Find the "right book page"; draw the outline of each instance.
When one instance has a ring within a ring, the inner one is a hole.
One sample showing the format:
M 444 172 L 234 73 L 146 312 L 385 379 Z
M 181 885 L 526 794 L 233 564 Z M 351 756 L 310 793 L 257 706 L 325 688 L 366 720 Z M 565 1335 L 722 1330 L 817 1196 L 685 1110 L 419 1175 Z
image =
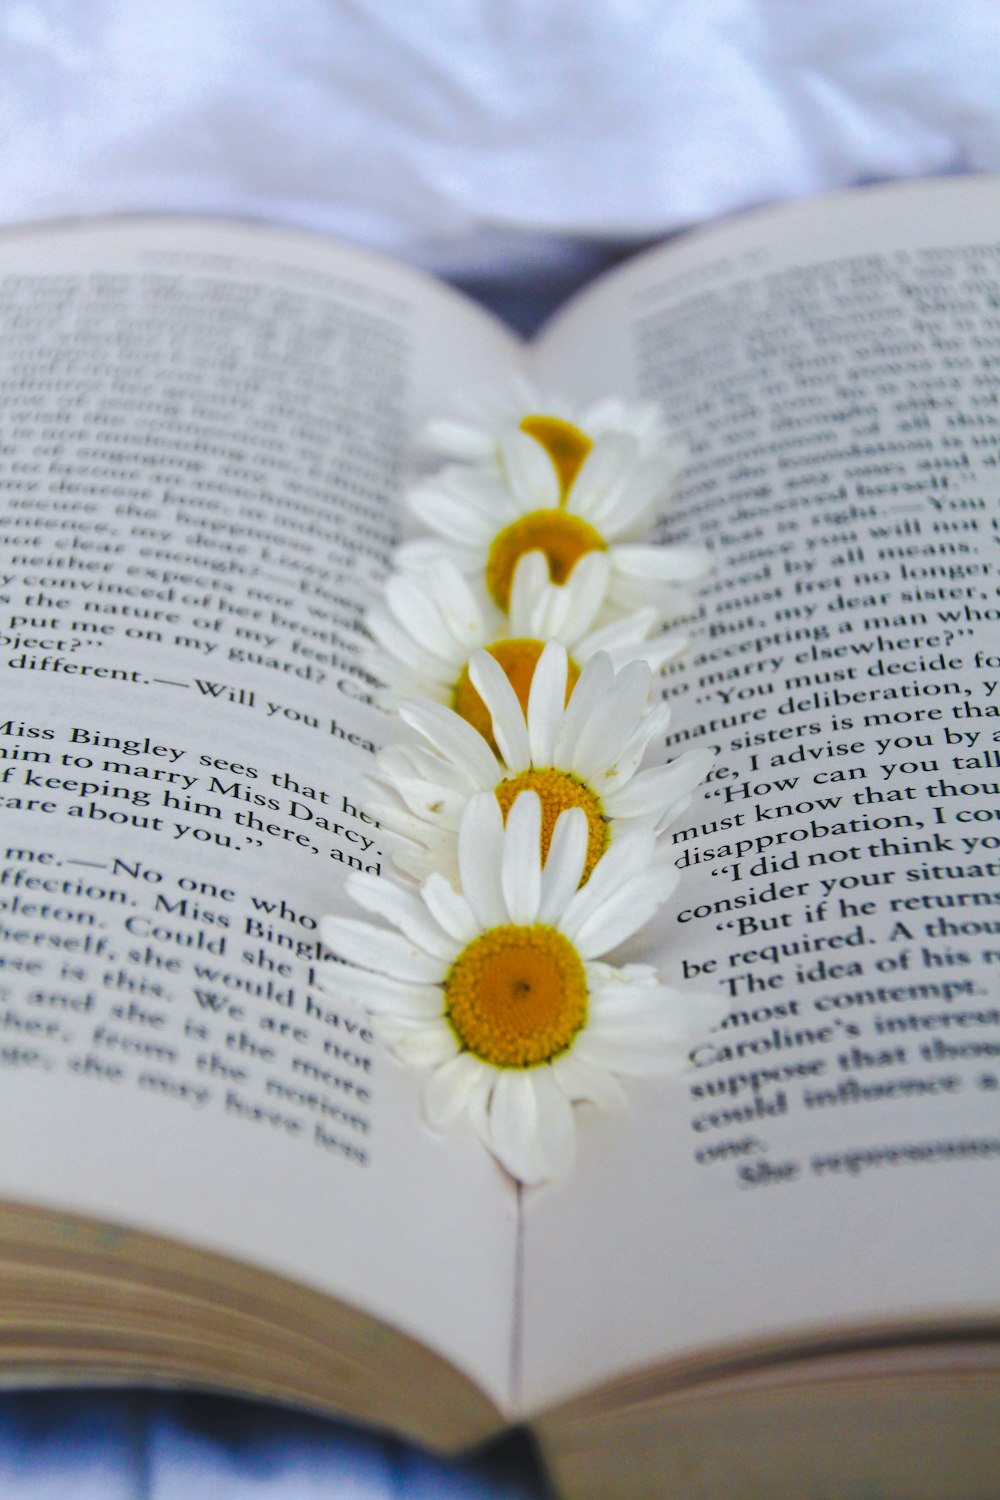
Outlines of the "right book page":
M 656 399 L 689 447 L 689 462 L 661 537 L 708 545 L 715 559 L 686 659 L 664 686 L 674 709 L 670 750 L 709 743 L 719 756 L 707 786 L 671 839 L 685 876 L 672 908 L 634 956 L 653 954 L 667 981 L 724 990 L 732 1011 L 676 1079 L 633 1088 L 631 1113 L 614 1121 L 585 1120 L 574 1179 L 528 1198 L 524 1247 L 522 1397 L 528 1411 L 646 1366 L 854 1331 L 859 1338 L 908 1327 L 961 1328 L 996 1313 L 1000 1057 L 1000 184 L 985 178 L 866 190 L 817 204 L 755 215 L 641 259 L 581 298 L 537 348 L 539 380 L 584 400 L 611 392 Z

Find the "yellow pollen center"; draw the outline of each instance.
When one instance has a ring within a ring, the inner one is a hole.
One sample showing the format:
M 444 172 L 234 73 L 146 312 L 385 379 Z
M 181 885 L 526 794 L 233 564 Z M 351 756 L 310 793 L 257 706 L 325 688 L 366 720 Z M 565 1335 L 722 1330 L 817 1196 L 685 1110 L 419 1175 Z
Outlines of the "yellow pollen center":
M 584 884 L 609 843 L 609 825 L 596 795 L 585 783 L 569 773 L 555 768 L 529 769 L 499 783 L 495 790 L 505 821 L 512 805 L 521 791 L 532 790 L 539 794 L 542 815 L 541 836 L 541 855 L 543 864 L 547 859 L 556 821 L 560 814 L 569 808 L 580 807 L 585 812 L 588 826 L 587 854 L 580 885 Z
M 487 649 L 504 671 L 514 690 L 526 716 L 531 683 L 538 660 L 546 642 L 529 638 L 516 638 L 495 643 Z M 498 750 L 492 732 L 492 720 L 486 706 L 471 681 L 465 666 L 455 687 L 452 705 L 454 711 L 468 721 L 487 741 L 493 750 Z M 568 665 L 566 696 L 567 701 L 579 677 L 579 668 L 570 658 Z
M 554 416 L 541 414 L 528 414 L 520 421 L 520 429 L 539 443 L 550 457 L 559 477 L 563 503 L 593 445 L 592 440 L 574 424 Z
M 588 997 L 585 970 L 577 951 L 567 938 L 551 927 L 538 924 L 530 926 L 503 925 L 488 930 L 461 951 L 445 981 L 446 1013 L 450 1025 L 464 1048 L 496 1067 L 523 1068 L 544 1064 L 566 1050 L 586 1022 Z
M 514 572 L 522 554 L 540 550 L 546 556 L 551 580 L 556 584 L 564 584 L 580 557 L 592 551 L 606 550 L 606 543 L 599 533 L 584 520 L 563 510 L 538 510 L 524 515 L 498 533 L 491 544 L 486 565 L 486 581 L 490 594 L 501 609 L 508 610 Z

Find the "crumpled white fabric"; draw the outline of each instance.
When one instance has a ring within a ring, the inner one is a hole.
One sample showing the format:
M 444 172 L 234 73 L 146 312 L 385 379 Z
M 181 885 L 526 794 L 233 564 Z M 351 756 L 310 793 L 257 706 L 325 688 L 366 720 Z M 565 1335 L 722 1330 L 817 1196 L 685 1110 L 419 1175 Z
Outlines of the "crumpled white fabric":
M 109 211 L 164 210 L 246 215 L 333 232 L 452 273 L 491 273 L 543 261 L 563 236 L 629 242 L 709 220 L 735 209 L 867 180 L 1000 166 L 1000 5 L 983 0 L 701 0 L 438 0 L 432 5 L 366 0 L 7 0 L 0 10 L 0 221 Z

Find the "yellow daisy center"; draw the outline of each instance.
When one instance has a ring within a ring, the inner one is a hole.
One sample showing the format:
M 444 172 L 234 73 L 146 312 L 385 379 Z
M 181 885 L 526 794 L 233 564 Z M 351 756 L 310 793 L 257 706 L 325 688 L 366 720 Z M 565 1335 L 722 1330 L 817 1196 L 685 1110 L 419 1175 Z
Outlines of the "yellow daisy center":
M 520 429 L 539 443 L 550 457 L 559 477 L 561 489 L 561 504 L 566 497 L 593 445 L 592 440 L 580 429 L 573 424 L 557 417 L 543 414 L 528 414 L 520 421 Z
M 554 768 L 528 769 L 500 783 L 494 790 L 505 820 L 512 805 L 521 791 L 532 790 L 539 794 L 542 815 L 541 836 L 542 863 L 547 859 L 556 821 L 560 814 L 570 808 L 581 807 L 586 815 L 588 827 L 587 855 L 580 884 L 584 884 L 609 843 L 609 825 L 598 798 L 588 785 L 570 773 Z
M 531 683 L 538 660 L 546 642 L 529 638 L 516 638 L 495 643 L 486 649 L 503 669 L 515 692 L 522 709 L 526 715 Z M 455 688 L 452 705 L 454 711 L 468 721 L 487 741 L 493 750 L 497 748 L 492 732 L 492 718 L 469 676 L 468 669 L 464 666 Z M 568 665 L 566 696 L 567 701 L 579 677 L 579 668 L 570 658 Z
M 564 584 L 580 557 L 592 551 L 606 550 L 606 542 L 593 527 L 576 515 L 559 509 L 530 511 L 499 532 L 490 546 L 486 566 L 486 581 L 490 594 L 501 609 L 508 610 L 514 571 L 522 555 L 534 551 L 542 551 L 547 558 L 550 577 L 555 584 Z
M 464 1048 L 495 1067 L 524 1068 L 546 1063 L 567 1049 L 587 1020 L 587 985 L 583 962 L 568 939 L 552 927 L 537 924 L 530 926 L 503 925 L 488 930 L 461 951 L 445 981 L 446 1012 L 449 1023 Z

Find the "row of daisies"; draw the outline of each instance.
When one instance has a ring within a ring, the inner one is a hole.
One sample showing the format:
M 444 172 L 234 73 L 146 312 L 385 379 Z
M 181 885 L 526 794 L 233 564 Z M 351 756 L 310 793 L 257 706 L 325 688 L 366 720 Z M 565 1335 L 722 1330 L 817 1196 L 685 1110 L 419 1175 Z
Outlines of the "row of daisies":
M 519 387 L 494 410 L 429 425 L 425 439 L 442 462 L 407 494 L 408 508 L 424 534 L 404 544 L 369 626 L 379 652 L 372 669 L 389 686 L 400 732 L 379 757 L 373 813 L 395 838 L 399 878 L 348 875 L 346 893 L 370 917 L 327 916 L 320 933 L 334 960 L 324 966 L 324 988 L 337 1000 L 366 1005 L 392 1051 L 424 1076 L 422 1101 L 428 1123 L 442 1131 L 464 1118 L 509 1174 L 526 1185 L 566 1177 L 575 1155 L 577 1104 L 615 1111 L 625 1104 L 620 1076 L 667 1074 L 682 1067 L 691 1039 L 713 1026 L 724 1009 L 720 997 L 674 989 L 649 965 L 611 959 L 661 909 L 679 878 L 660 835 L 683 813 L 712 761 L 701 749 L 663 760 L 669 712 L 657 690 L 658 675 L 687 645 L 670 623 L 691 610 L 691 588 L 708 568 L 703 550 L 655 545 L 652 532 L 678 468 L 678 453 L 653 407 L 608 400 L 578 413 Z

